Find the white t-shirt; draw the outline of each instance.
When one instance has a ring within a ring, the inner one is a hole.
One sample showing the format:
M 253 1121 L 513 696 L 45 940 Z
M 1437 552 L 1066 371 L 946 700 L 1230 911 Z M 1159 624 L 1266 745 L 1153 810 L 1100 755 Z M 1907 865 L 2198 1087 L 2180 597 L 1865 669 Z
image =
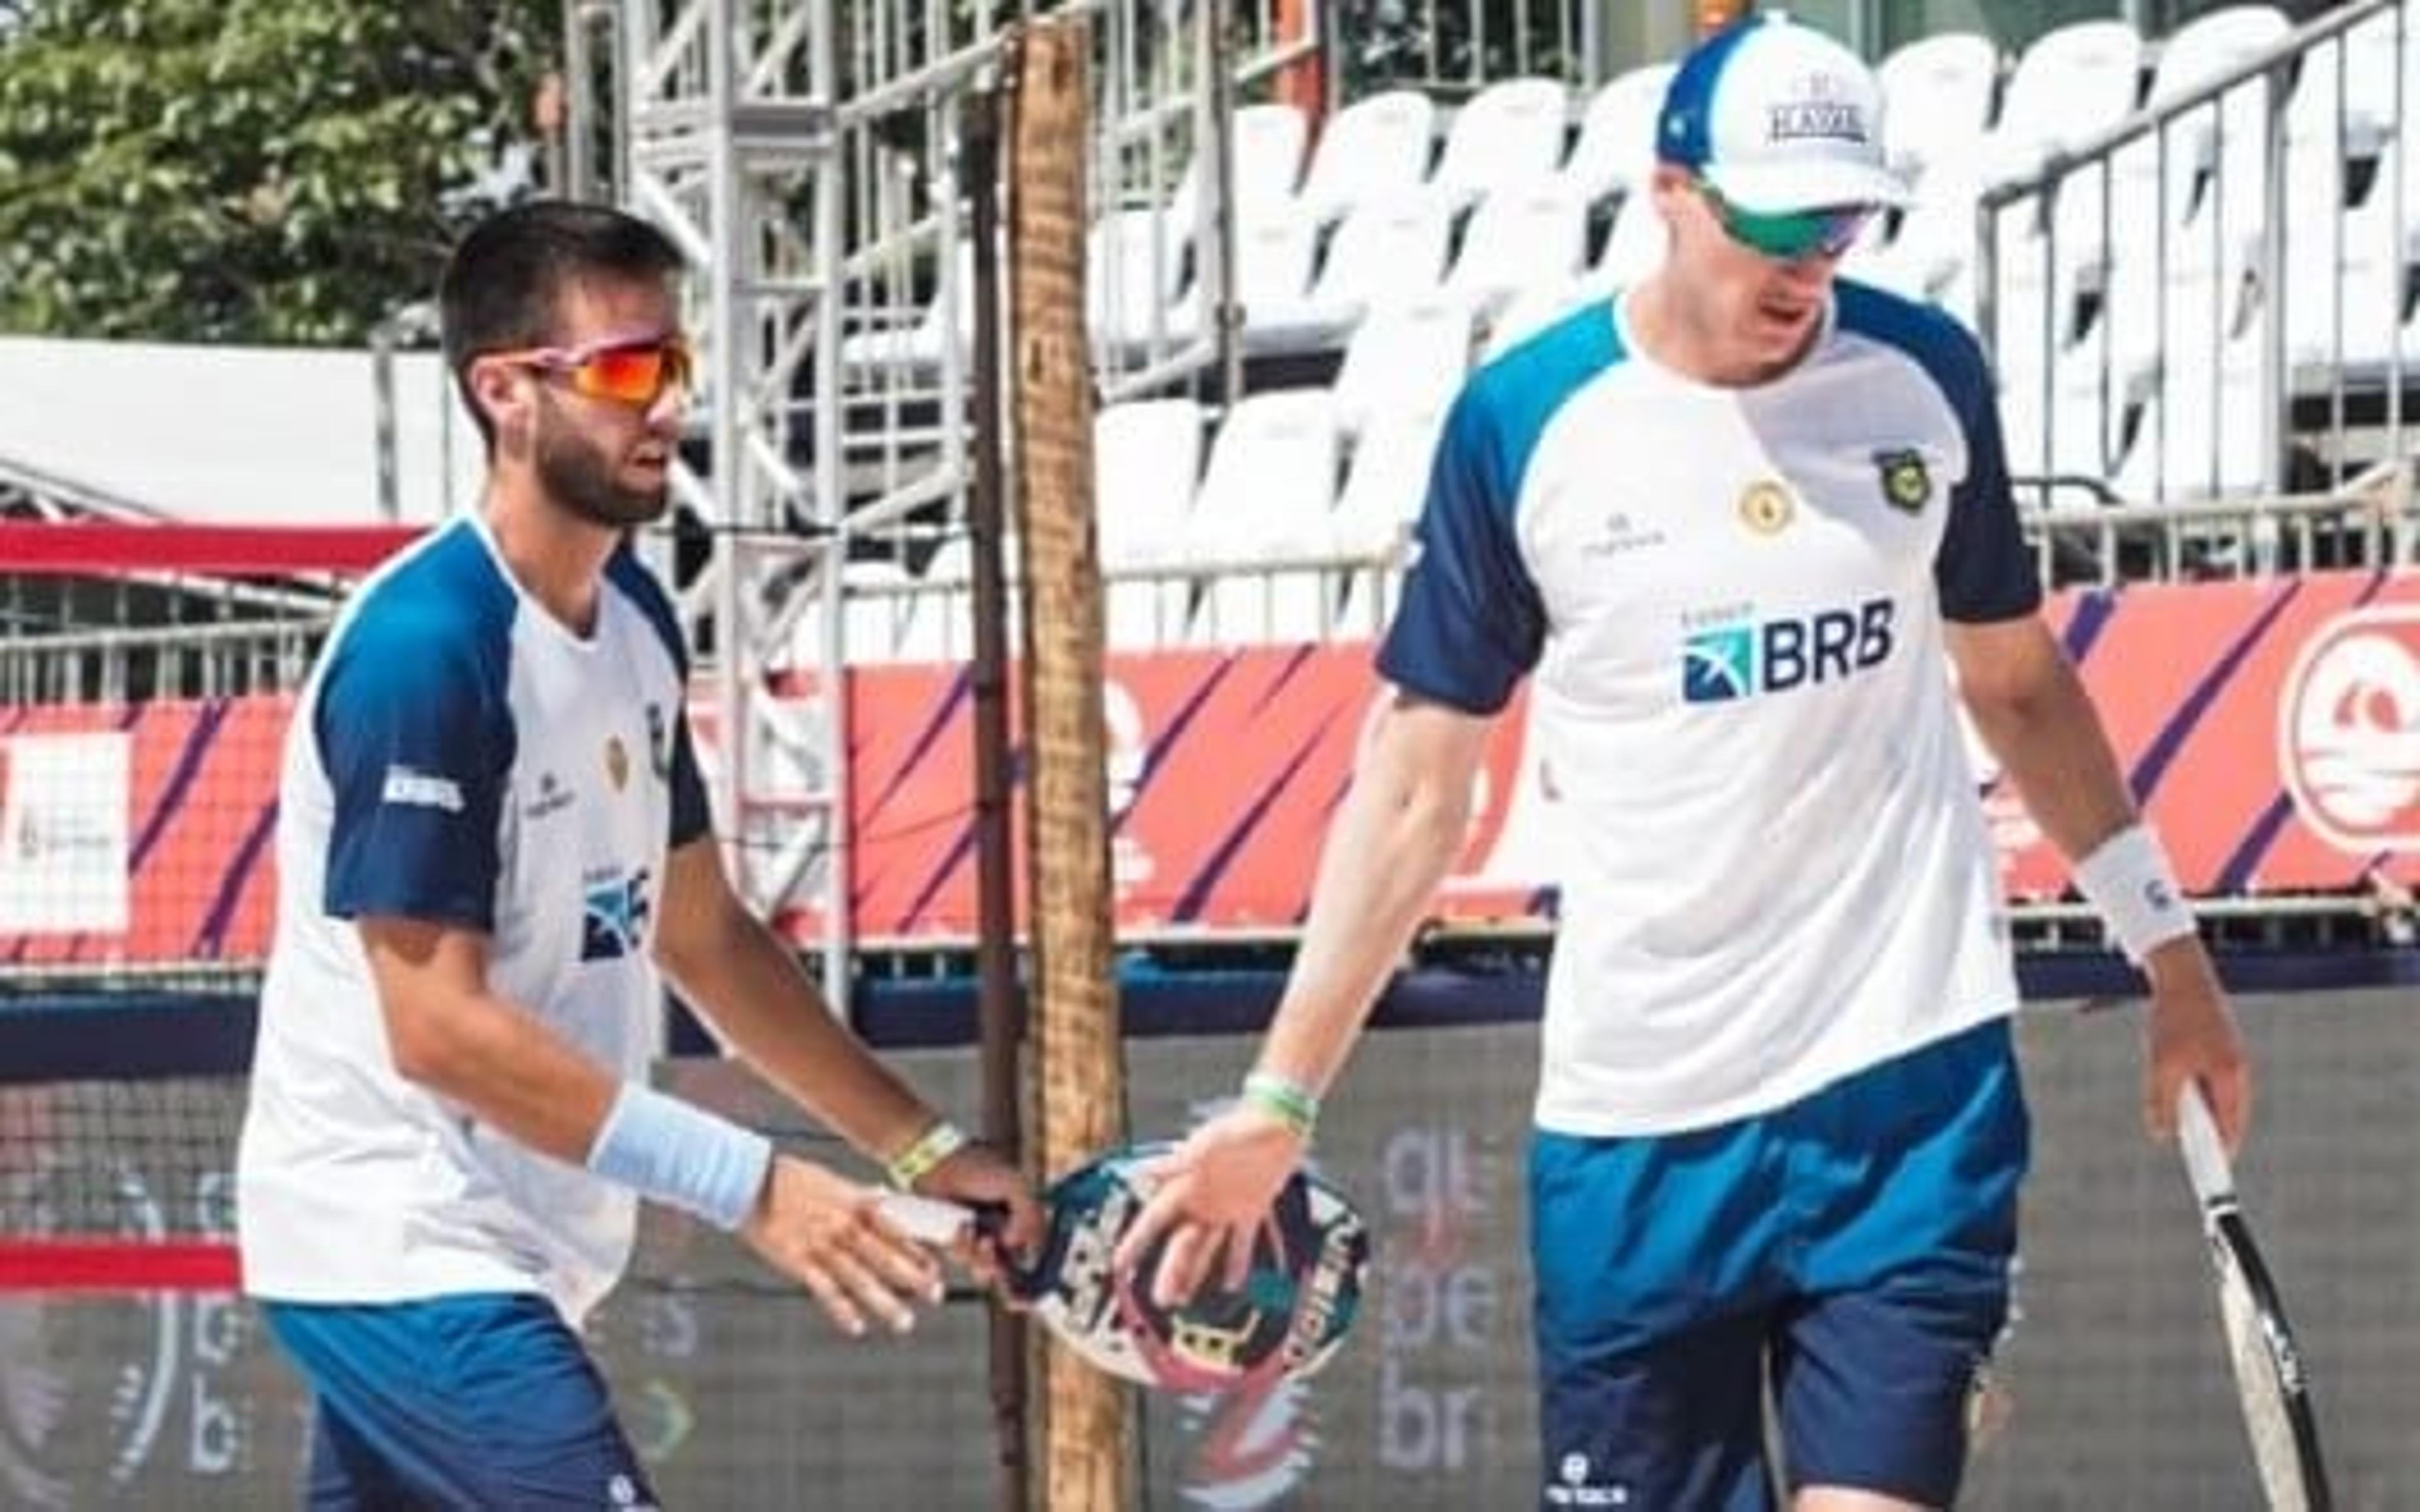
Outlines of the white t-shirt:
M 686 668 L 667 595 L 625 549 L 609 563 L 592 634 L 579 638 L 519 591 L 481 523 L 464 519 L 442 528 L 371 577 L 347 608 L 302 695 L 285 746 L 277 831 L 278 906 L 238 1167 L 238 1227 L 247 1291 L 284 1301 L 368 1303 L 485 1290 L 542 1291 L 575 1321 L 611 1288 L 626 1263 L 636 1223 L 630 1193 L 529 1149 L 396 1073 L 355 919 L 372 914 L 472 928 L 489 936 L 490 984 L 619 1076 L 640 1076 L 657 1047 L 662 995 L 648 947 L 668 850 L 706 831 L 706 810 L 682 710 Z
M 1952 702 L 1941 621 L 2000 621 L 2034 611 L 2040 593 L 2018 530 L 1985 363 L 1972 338 L 1938 311 L 1841 282 L 1821 337 L 1800 364 L 1766 385 L 1726 389 L 1688 380 L 1638 351 L 1619 304 L 1580 311 L 1482 368 L 1459 395 L 1440 441 L 1411 571 L 1378 667 L 1397 686 L 1468 713 L 1495 713 L 1534 669 L 1530 720 L 1565 868 L 1543 1034 L 1539 1126 L 1579 1135 L 1668 1133 L 1766 1112 L 1904 1051 L 2012 1010 L 2016 997 L 1996 872 Z

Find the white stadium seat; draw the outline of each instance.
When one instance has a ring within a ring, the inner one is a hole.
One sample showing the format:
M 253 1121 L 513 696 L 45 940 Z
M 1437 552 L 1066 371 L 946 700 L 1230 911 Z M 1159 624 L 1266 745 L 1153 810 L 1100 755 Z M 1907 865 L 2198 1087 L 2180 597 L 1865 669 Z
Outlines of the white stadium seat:
M 1471 357 L 1473 320 L 1469 307 L 1453 299 L 1442 297 L 1380 307 L 1368 316 L 1349 341 L 1334 384 L 1336 424 L 1349 440 L 1403 417 L 1424 417 L 1432 423 L 1441 416 L 1467 373 Z
M 2281 281 L 2288 361 L 2292 363 L 2340 363 L 2350 366 L 2384 362 L 2404 317 L 2407 240 L 2390 213 L 2391 184 L 2372 178 L 2361 202 L 2348 205 L 2342 165 L 2332 150 L 2298 155 L 2287 182 L 2286 273 Z M 2392 173 L 2397 156 L 2392 153 L 2377 166 Z
M 1900 215 L 1895 234 L 1880 249 L 1854 249 L 1843 270 L 1913 299 L 1941 301 L 1943 293 L 1972 270 L 1976 257 L 1977 208 L 1983 188 L 1979 149 L 1970 149 L 1966 154 L 1934 157 L 1913 179 L 1910 203 Z
M 1607 82 L 1591 97 L 1583 113 L 1578 134 L 1560 176 L 1585 205 L 1633 193 L 1644 185 L 1655 160 L 1655 126 L 1675 66 L 1665 62 L 1634 68 Z
M 2176 227 L 2215 213 L 2211 234 L 2242 245 L 2257 237 L 2266 216 L 2271 81 L 2257 75 L 2227 88 L 2213 103 L 2184 111 L 2168 131 L 2168 163 L 2163 199 L 2169 224 Z M 2283 11 L 2270 5 L 2238 5 L 2208 12 L 2186 23 L 2162 47 L 2147 102 L 2152 106 L 2181 100 L 2271 51 L 2292 30 Z
M 1667 252 L 1669 232 L 1651 195 L 1643 193 L 1625 197 L 1616 214 L 1612 226 L 1585 280 L 1589 286 L 1605 292 L 1635 284 L 1660 268 Z
M 2133 110 L 2140 91 L 2141 38 L 2131 23 L 2115 20 L 2080 22 L 2062 26 L 2036 39 L 2019 58 L 2009 80 L 1999 116 L 1985 138 L 1987 177 L 1995 183 L 2028 177 L 2039 172 L 2052 151 L 2074 147 L 2109 130 Z
M 1242 310 L 1247 346 L 1255 350 L 1280 348 L 1297 342 L 1299 318 L 1311 277 L 1316 243 L 1315 227 L 1299 212 L 1288 211 L 1233 229 L 1234 296 Z M 1202 309 L 1203 291 L 1197 259 L 1195 280 L 1186 288 L 1171 316 L 1171 326 L 1187 332 L 1211 330 Z
M 1443 416 L 1390 415 L 1373 420 L 1355 446 L 1345 482 L 1328 523 L 1335 548 L 1348 553 L 1366 554 L 1390 549 L 1408 535 L 1423 506 L 1435 445 L 1443 425 Z
M 1587 208 L 1563 181 L 1550 177 L 1497 189 L 1481 199 L 1465 231 L 1462 246 L 1445 281 L 1446 293 L 1482 314 L 1497 309 L 1526 288 L 1559 286 L 1578 276 L 1586 248 Z
M 1441 422 L 1407 417 L 1389 421 L 1366 432 L 1352 456 L 1346 480 L 1329 523 L 1335 550 L 1365 558 L 1393 554 L 1410 538 L 1423 506 Z M 1386 569 L 1367 568 L 1349 574 L 1337 612 L 1337 631 L 1346 635 L 1375 636 L 1385 629 L 1393 580 Z
M 1188 398 L 1131 401 L 1104 407 L 1095 415 L 1094 436 L 1097 545 L 1102 566 L 1112 578 L 1106 587 L 1106 636 L 1109 645 L 1120 650 L 1145 649 L 1171 640 L 1184 625 L 1190 591 L 1183 579 L 1116 579 L 1120 569 L 1167 566 L 1183 559 L 1185 532 L 1198 489 L 1203 443 L 1204 414 L 1201 406 Z
M 1990 38 L 1968 32 L 1944 32 L 1917 39 L 1900 47 L 1884 59 L 1877 71 L 1885 97 L 1886 149 L 1892 165 L 1905 175 L 1919 172 L 1945 157 L 1970 157 L 1988 129 L 1997 88 L 1998 54 Z
M 2124 378 L 2102 366 L 2103 354 L 2090 344 L 2064 348 L 2046 378 L 2040 371 L 2020 381 L 2004 377 L 1999 398 L 2007 464 L 2021 503 L 2077 507 L 2097 502 L 2101 496 L 2089 485 L 2107 482 L 2118 472 L 2123 458 Z M 2087 481 L 2043 486 L 2040 480 L 2053 476 Z
M 1292 210 L 1302 166 L 1308 129 L 1302 110 L 1286 102 L 1241 106 L 1233 114 L 1230 137 L 1236 223 L 1244 227 Z M 1192 231 L 1200 212 L 1201 180 L 1205 164 L 1201 153 L 1191 159 L 1170 200 L 1170 211 L 1178 225 Z
M 2266 471 L 2263 446 L 2268 431 L 2263 415 L 2257 331 L 2225 342 L 2214 363 L 2207 360 L 2168 364 L 2139 420 L 2135 440 L 2118 474 L 2118 493 L 2130 501 L 2176 501 L 2257 492 L 2263 488 Z
M 2305 51 L 2287 108 L 2286 124 L 2289 145 L 2297 148 L 2322 146 L 2333 155 L 2365 158 L 2372 156 L 2395 127 L 2397 105 L 2396 13 L 2389 9 Z M 2420 98 L 2405 100 L 2407 110 L 2420 110 Z M 2420 16 L 2406 23 L 2420 32 Z
M 1357 208 L 1337 229 L 1304 301 L 1292 311 L 1271 310 L 1258 321 L 1270 346 L 1331 347 L 1342 344 L 1355 326 L 1372 309 L 1436 297 L 1450 245 L 1450 217 L 1446 202 L 1432 193 L 1415 189 L 1374 199 Z
M 1319 557 L 1331 548 L 1330 514 L 1336 499 L 1339 449 L 1332 395 L 1323 388 L 1268 391 L 1241 399 L 1229 409 L 1213 442 L 1208 470 L 1185 533 L 1187 557 L 1203 565 Z M 1331 575 L 1319 568 L 1221 572 L 1206 579 L 1193 639 L 1224 644 L 1319 639 L 1332 617 Z
M 1487 85 L 1454 115 L 1432 182 L 1459 209 L 1504 185 L 1524 183 L 1554 175 L 1561 163 L 1570 108 L 1566 86 L 1553 79 L 1522 76 Z
M 1183 531 L 1187 555 L 1193 560 L 1240 560 L 1300 554 L 1326 548 L 1328 517 L 1336 499 L 1339 447 L 1333 395 L 1324 388 L 1267 390 L 1237 400 L 1223 416 L 1212 443 L 1208 468 Z
M 1299 199 L 1304 209 L 1320 224 L 1335 222 L 1365 204 L 1410 192 L 1425 181 L 1434 147 L 1435 105 L 1426 95 L 1412 89 L 1394 89 L 1358 100 L 1338 112 L 1324 127 L 1305 177 Z
M 1157 564 L 1176 560 L 1199 485 L 1204 421 L 1202 406 L 1189 398 L 1130 401 L 1103 407 L 1094 417 L 1094 442 L 1096 518 L 1100 557 L 1106 565 Z
M 1131 208 L 1109 212 L 1094 222 L 1087 240 L 1088 332 L 1094 342 L 1109 350 L 1171 347 L 1190 339 L 1197 330 L 1195 307 L 1175 298 L 1188 232 L 1182 224 L 1156 208 Z

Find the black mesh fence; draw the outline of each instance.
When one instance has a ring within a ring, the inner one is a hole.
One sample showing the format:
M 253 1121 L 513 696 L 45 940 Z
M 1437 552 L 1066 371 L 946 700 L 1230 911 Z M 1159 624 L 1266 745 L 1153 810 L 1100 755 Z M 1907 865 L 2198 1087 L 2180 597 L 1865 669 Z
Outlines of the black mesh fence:
M 1144 1504 L 1152 1508 L 1499 1508 L 1535 1505 L 1523 1163 L 1535 1027 L 1511 1025 L 1377 1032 L 1364 1045 L 1322 1127 L 1322 1164 L 1364 1204 L 1377 1241 L 1371 1311 L 1325 1375 L 1264 1399 L 1153 1400 L 1144 1421 Z M 2173 1158 L 2138 1134 L 2134 1017 L 2031 1009 L 2021 1031 L 2038 1134 L 2017 1325 L 1999 1367 L 2016 1404 L 2010 1427 L 1978 1461 L 1964 1505 L 1981 1508 L 2253 1508 L 2259 1504 L 2228 1386 L 2193 1210 Z M 626 1422 L 672 1507 L 979 1508 L 992 1504 L 994 1466 L 981 1308 L 970 1299 L 945 1307 L 907 1338 L 845 1342 L 805 1302 L 717 1236 L 651 1216 L 635 1273 L 592 1326 Z M 2420 1505 L 2420 1318 L 2407 1299 L 2420 1241 L 2420 1133 L 2406 1109 L 2420 1074 L 2420 1016 L 2405 994 L 2261 997 L 2241 1005 L 2262 1066 L 2261 1125 L 2241 1180 L 2314 1369 L 2342 1506 Z M 85 1294 L 23 1285 L 0 1290 L 0 1507 L 253 1507 L 293 1504 L 304 1404 L 251 1309 L 224 1291 Z M 237 1079 L 0 1088 L 0 1165 L 13 1195 L 0 1240 L 23 1242 L 67 1213 L 85 1230 L 209 1242 L 227 1222 L 225 1167 L 243 1091 Z M 1252 1041 L 1237 1037 L 1140 1041 L 1131 1047 L 1134 1128 L 1145 1134 L 1178 1131 L 1244 1068 Z M 776 1127 L 798 1125 L 731 1066 L 679 1061 L 666 1078 L 690 1095 Z M 932 1050 L 901 1057 L 923 1086 L 956 1109 L 977 1106 L 971 1055 Z

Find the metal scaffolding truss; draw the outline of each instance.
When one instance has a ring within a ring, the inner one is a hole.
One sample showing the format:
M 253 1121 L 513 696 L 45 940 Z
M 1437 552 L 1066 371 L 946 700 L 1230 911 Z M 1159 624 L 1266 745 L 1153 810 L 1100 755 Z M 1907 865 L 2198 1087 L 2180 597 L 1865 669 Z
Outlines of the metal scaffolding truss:
M 792 396 L 803 381 L 826 393 L 839 321 L 838 16 L 829 0 L 761 5 L 749 0 L 627 0 L 576 8 L 568 19 L 574 72 L 585 84 L 599 43 L 613 96 L 613 196 L 665 229 L 690 260 L 689 324 L 700 346 L 698 427 L 674 486 L 686 513 L 708 526 L 711 551 L 681 594 L 699 660 L 715 691 L 710 727 L 701 719 L 736 882 L 761 903 L 790 890 L 768 875 L 768 861 L 806 876 L 820 860 L 824 887 L 845 897 L 845 788 L 830 732 L 787 731 L 788 763 L 777 762 L 758 733 L 766 723 L 758 684 L 772 664 L 758 649 L 768 626 L 816 607 L 798 594 L 773 592 L 774 574 L 757 544 L 812 542 L 830 535 L 842 510 L 835 452 L 793 436 Z M 779 828 L 813 851 L 789 859 L 765 854 L 767 799 L 779 797 L 790 820 Z M 827 987 L 842 988 L 837 960 L 827 963 Z M 595 141 L 593 126 L 575 121 L 576 138 Z
M 955 157 L 961 109 L 994 82 L 1009 25 L 1036 11 L 1087 14 L 1094 37 L 1096 207 L 1169 206 L 1183 163 L 1220 164 L 1230 89 L 1311 54 L 1318 23 L 1309 0 L 586 0 L 566 17 L 573 119 L 566 164 L 571 193 L 615 200 L 665 228 L 691 260 L 690 321 L 701 352 L 697 428 L 674 485 L 685 514 L 709 527 L 705 563 L 679 590 L 700 665 L 715 695 L 698 720 L 735 880 L 754 905 L 776 917 L 804 907 L 828 921 L 817 950 L 831 999 L 845 1002 L 849 951 L 846 733 L 837 671 L 845 662 L 844 592 L 853 558 L 898 563 L 951 548 L 967 515 L 972 256 Z M 1195 336 L 1099 350 L 1105 390 L 1183 381 L 1221 363 L 1216 319 Z M 1194 268 L 1215 308 L 1232 307 L 1225 262 L 1227 183 L 1215 172 L 1187 199 L 1195 224 L 1149 235 L 1199 247 Z

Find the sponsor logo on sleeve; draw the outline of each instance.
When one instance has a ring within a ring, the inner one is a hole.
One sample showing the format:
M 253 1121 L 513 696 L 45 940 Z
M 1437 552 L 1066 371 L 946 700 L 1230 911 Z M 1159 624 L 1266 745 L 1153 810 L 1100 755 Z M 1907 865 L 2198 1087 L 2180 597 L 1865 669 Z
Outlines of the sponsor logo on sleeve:
M 400 764 L 388 766 L 381 789 L 381 801 L 389 805 L 435 809 L 450 813 L 459 813 L 465 809 L 465 802 L 459 786 L 451 779 Z

